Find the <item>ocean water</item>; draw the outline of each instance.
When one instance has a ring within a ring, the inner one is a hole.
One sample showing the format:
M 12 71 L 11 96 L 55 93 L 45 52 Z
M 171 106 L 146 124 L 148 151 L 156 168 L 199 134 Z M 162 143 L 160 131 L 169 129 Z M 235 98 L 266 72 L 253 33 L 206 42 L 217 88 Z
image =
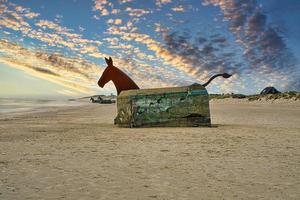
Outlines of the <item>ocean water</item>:
M 14 113 L 35 110 L 43 108 L 51 107 L 66 106 L 73 106 L 81 104 L 80 102 L 64 100 L 56 100 L 36 99 L 25 99 L 17 98 L 19 99 L 9 98 L 0 98 L 0 114 L 7 113 Z

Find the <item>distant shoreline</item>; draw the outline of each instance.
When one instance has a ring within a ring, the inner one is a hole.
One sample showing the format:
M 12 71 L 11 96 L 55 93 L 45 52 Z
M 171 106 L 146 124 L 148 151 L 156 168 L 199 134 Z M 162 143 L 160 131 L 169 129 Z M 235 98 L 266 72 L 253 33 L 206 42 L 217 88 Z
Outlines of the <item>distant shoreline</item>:
M 55 100 L 39 99 L 9 98 L 0 98 L 0 113 L 1 115 L 13 113 L 17 114 L 20 113 L 33 112 L 37 112 L 53 108 L 65 107 L 82 105 L 85 102 L 80 102 L 74 101 L 76 102 L 70 102 L 66 100 Z
M 89 97 L 83 97 L 81 98 L 77 98 L 65 100 L 41 99 L 12 98 L 0 98 L 0 114 L 18 113 L 33 112 L 39 112 L 43 110 L 51 109 L 61 107 L 77 106 L 86 104 L 90 104 Z M 210 94 L 209 96 L 211 102 L 228 103 L 251 104 L 297 104 L 300 100 L 300 93 L 281 93 L 279 94 L 257 95 L 228 94 Z M 105 100 L 106 99 L 112 99 L 112 96 L 104 96 Z M 92 97 L 102 96 L 104 95 L 93 95 Z

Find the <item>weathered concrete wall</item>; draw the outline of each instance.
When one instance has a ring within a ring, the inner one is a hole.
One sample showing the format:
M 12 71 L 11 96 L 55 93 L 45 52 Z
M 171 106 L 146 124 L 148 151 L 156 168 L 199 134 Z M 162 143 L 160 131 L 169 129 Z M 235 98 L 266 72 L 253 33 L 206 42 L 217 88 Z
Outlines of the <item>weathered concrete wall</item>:
M 117 104 L 118 114 L 115 120 L 115 124 L 126 127 L 172 126 L 210 126 L 210 121 L 209 100 L 207 91 L 202 85 L 196 85 L 198 86 L 177 87 L 169 88 L 147 89 L 123 91 L 117 98 Z

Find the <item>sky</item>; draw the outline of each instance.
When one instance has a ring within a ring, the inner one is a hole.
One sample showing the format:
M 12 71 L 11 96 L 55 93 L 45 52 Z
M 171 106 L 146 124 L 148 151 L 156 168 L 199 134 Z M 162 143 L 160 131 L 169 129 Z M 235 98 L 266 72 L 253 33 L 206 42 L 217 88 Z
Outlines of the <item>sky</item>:
M 300 1 L 296 0 L 145 0 L 29 0 L 0 0 L 0 97 L 77 97 L 96 94 L 117 94 L 114 85 L 110 82 L 103 88 L 98 87 L 97 82 L 106 66 L 104 57 L 112 57 L 115 65 L 127 74 L 142 88 L 174 87 L 206 82 L 213 74 L 226 72 L 234 75 L 228 79 L 216 78 L 207 88 L 210 93 L 236 93 L 251 94 L 258 93 L 267 86 L 273 86 L 282 91 L 300 90 Z

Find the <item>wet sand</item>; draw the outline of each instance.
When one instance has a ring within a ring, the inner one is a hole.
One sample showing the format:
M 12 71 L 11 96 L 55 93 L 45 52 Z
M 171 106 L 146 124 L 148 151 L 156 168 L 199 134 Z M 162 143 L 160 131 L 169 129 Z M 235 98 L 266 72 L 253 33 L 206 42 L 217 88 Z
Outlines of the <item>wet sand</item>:
M 149 199 L 300 199 L 300 103 L 251 103 L 229 100 L 227 101 L 211 101 L 212 128 L 140 128 L 136 129 L 120 128 L 113 125 L 113 119 L 116 114 L 115 105 L 109 105 L 89 104 L 76 107 L 64 107 L 45 109 L 38 112 L 18 114 L 8 114 L 0 116 L 0 199 Z

